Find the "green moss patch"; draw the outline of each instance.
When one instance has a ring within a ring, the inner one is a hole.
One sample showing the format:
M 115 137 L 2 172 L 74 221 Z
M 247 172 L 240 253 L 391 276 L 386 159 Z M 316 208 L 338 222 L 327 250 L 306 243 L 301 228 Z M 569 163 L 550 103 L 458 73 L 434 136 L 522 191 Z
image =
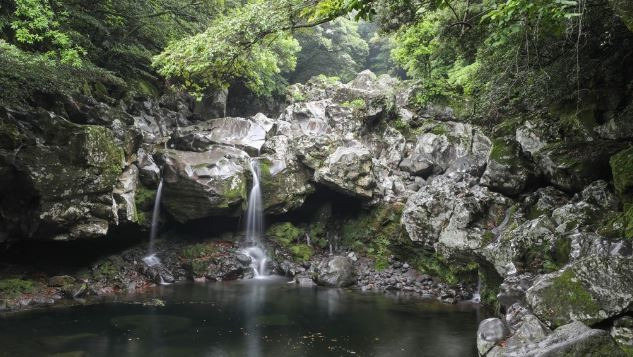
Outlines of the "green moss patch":
M 15 278 L 11 278 L 9 279 L 4 279 L 0 280 L 0 298 L 11 299 L 15 299 L 25 294 L 30 294 L 34 293 L 37 289 L 41 287 L 41 284 L 32 280 L 27 280 Z
M 616 191 L 626 206 L 633 205 L 633 147 L 622 151 L 612 156 L 609 161 L 612 171 L 614 184 Z
M 550 319 L 556 326 L 560 326 L 568 322 L 570 315 L 586 315 L 596 316 L 601 307 L 578 279 L 573 271 L 569 269 L 564 271 L 561 275 L 553 280 L 551 285 L 542 292 L 543 296 L 544 302 L 549 310 Z M 598 321 L 583 321 L 590 324 Z

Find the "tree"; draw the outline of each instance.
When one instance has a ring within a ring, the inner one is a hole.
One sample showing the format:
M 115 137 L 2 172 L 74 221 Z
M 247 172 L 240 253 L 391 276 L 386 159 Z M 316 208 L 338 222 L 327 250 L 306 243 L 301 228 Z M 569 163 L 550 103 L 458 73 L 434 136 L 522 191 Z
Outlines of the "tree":
M 294 33 L 302 49 L 297 56 L 297 65 L 294 71 L 288 75 L 291 83 L 304 82 L 314 76 L 321 74 L 338 77 L 345 82 L 351 80 L 360 71 L 364 69 L 365 63 L 369 48 L 367 42 L 359 35 L 357 23 L 346 18 L 341 17 L 330 22 L 308 29 L 303 29 Z

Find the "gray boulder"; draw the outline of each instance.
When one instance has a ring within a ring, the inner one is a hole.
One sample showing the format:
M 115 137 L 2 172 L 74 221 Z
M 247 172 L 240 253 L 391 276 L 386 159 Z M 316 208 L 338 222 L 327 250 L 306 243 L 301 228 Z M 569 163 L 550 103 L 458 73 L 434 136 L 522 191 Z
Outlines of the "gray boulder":
M 209 150 L 212 147 L 217 144 L 233 146 L 254 154 L 258 153 L 265 141 L 266 137 L 266 130 L 256 122 L 242 118 L 225 117 L 227 118 L 214 119 L 191 126 L 179 129 L 174 135 L 170 142 L 170 146 L 180 150 L 195 151 L 201 152 Z
M 496 347 L 485 356 L 528 357 L 552 357 L 575 356 L 599 356 L 603 357 L 614 356 L 619 356 L 624 357 L 625 355 L 606 331 L 597 329 L 592 329 L 577 321 L 560 327 L 544 339 L 538 332 L 535 340 L 529 339 L 531 338 L 509 341 L 506 347 Z
M 481 356 L 485 355 L 498 343 L 505 339 L 509 334 L 509 330 L 499 318 L 489 318 L 482 321 L 479 325 L 477 333 L 477 348 Z
M 113 191 L 113 195 L 116 203 L 119 223 L 129 222 L 130 223 L 134 223 L 138 221 L 136 208 L 135 197 L 139 179 L 139 169 L 133 164 L 126 168 L 118 179 Z
M 338 287 L 343 287 L 351 285 L 354 283 L 354 269 L 352 264 L 348 258 L 343 256 L 334 256 L 322 260 L 317 267 L 316 272 L 316 283 L 323 286 Z
M 341 192 L 353 196 L 357 196 L 363 198 L 371 198 L 373 194 L 373 189 L 375 185 L 372 168 L 373 164 L 370 152 L 358 142 L 350 142 L 345 146 L 338 146 L 335 151 L 325 159 L 322 166 L 317 169 L 314 174 L 314 179 L 316 183 L 321 183 Z
M 526 297 L 528 303 L 534 314 L 551 327 L 561 326 L 574 321 L 581 321 L 588 324 L 593 324 L 628 311 L 633 305 L 633 257 L 611 256 L 591 256 L 574 262 L 562 270 L 542 276 L 535 283 L 527 292 Z
M 457 174 L 451 174 L 436 177 L 407 200 L 402 216 L 401 222 L 408 233 L 409 238 L 415 242 L 419 242 L 430 248 L 435 248 L 449 256 L 464 254 L 471 255 L 473 251 L 488 244 L 490 239 L 490 230 L 502 222 L 506 208 L 510 203 L 508 199 L 481 186 L 477 185 L 477 181 L 472 176 Z
M 168 149 L 160 152 L 161 160 L 164 164 L 164 183 L 162 204 L 165 208 L 177 221 L 182 222 L 215 215 L 238 215 L 242 213 L 247 194 L 249 168 L 249 156 L 243 151 L 229 147 L 216 145 L 204 152 L 187 152 Z
M 490 188 L 494 191 L 500 192 L 507 195 L 513 196 L 518 194 L 524 190 L 528 181 L 532 175 L 532 169 L 529 161 L 524 158 L 519 144 L 514 139 L 503 138 L 493 140 L 486 167 L 481 179 L 481 184 Z

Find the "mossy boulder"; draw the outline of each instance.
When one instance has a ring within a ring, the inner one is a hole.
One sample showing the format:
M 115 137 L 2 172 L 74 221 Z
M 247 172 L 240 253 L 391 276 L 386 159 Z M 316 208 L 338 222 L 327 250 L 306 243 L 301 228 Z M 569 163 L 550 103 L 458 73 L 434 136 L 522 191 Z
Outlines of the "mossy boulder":
M 536 165 L 540 172 L 555 186 L 569 192 L 579 192 L 586 186 L 592 182 L 601 179 L 610 179 L 611 175 L 611 171 L 609 167 L 609 158 L 615 153 L 622 149 L 622 144 L 617 142 L 603 141 L 597 141 L 587 142 L 583 141 L 575 142 L 571 141 L 569 142 L 564 141 L 546 145 L 535 154 L 535 159 Z
M 481 180 L 481 184 L 494 190 L 511 196 L 516 195 L 524 190 L 532 174 L 532 168 L 530 162 L 524 157 L 520 146 L 518 142 L 511 138 L 498 138 L 493 140 L 486 167 Z
M 628 311 L 633 305 L 633 257 L 613 256 L 591 256 L 577 261 L 569 265 L 565 269 L 542 276 L 527 292 L 526 297 L 528 303 L 534 314 L 551 327 L 561 326 L 574 321 L 581 321 L 587 324 L 594 324 Z
M 16 278 L 9 278 L 0 280 L 0 300 L 6 299 L 11 300 L 16 299 L 25 294 L 30 294 L 35 292 L 43 286 L 38 282 L 32 280 Z
M 307 196 L 315 191 L 313 185 L 310 181 L 312 177 L 311 173 L 302 165 L 288 157 L 282 157 L 278 158 L 270 156 L 266 156 L 259 160 L 260 170 L 260 181 L 263 199 L 264 211 L 269 214 L 281 214 L 300 207 L 304 202 Z
M 162 204 L 169 213 L 180 223 L 211 216 L 235 216 L 243 214 L 247 197 L 248 178 L 247 174 L 248 156 L 245 152 L 234 148 L 222 146 L 214 146 L 211 150 L 203 152 L 188 152 L 176 150 L 164 150 L 159 155 L 161 160 L 164 164 L 164 187 Z
M 0 151 L 0 171 L 6 173 L 0 193 L 4 197 L 0 202 L 4 212 L 16 212 L 13 217 L 4 217 L 22 229 L 16 235 L 61 239 L 71 239 L 102 236 L 107 233 L 109 226 L 118 222 L 118 215 L 112 201 L 112 190 L 123 169 L 124 159 L 123 151 L 110 129 L 100 126 L 75 124 L 50 112 L 42 111 L 25 112 L 7 111 L 0 118 L 0 134 L 11 138 Z
M 633 147 L 624 150 L 612 156 L 609 161 L 613 178 L 613 180 L 616 192 L 620 197 L 625 206 L 629 205 L 633 206 Z

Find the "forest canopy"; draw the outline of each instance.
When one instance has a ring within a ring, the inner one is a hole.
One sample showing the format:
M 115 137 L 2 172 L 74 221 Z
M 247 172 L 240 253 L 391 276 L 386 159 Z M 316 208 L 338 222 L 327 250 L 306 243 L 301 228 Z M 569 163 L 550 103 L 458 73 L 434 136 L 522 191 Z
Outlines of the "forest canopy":
M 53 71 L 95 71 L 99 78 L 124 78 L 128 85 L 151 94 L 153 87 L 166 85 L 198 93 L 226 88 L 237 80 L 254 93 L 262 96 L 283 93 L 287 84 L 306 80 L 319 73 L 348 80 L 365 67 L 379 72 L 403 75 L 420 83 L 417 99 L 420 107 L 432 102 L 448 103 L 464 116 L 496 118 L 522 110 L 546 107 L 553 97 L 563 106 L 582 112 L 581 102 L 588 98 L 595 104 L 612 95 L 605 87 L 629 93 L 627 59 L 631 56 L 633 6 L 622 0 L 246 0 L 100 0 L 87 2 L 72 0 L 16 0 L 0 5 L 0 31 L 2 38 L 1 71 L 13 79 L 4 79 L 5 86 L 10 87 L 9 81 L 29 80 L 29 70 L 7 69 L 8 63 L 46 63 Z M 51 88 L 69 87 L 55 82 L 62 77 L 54 73 L 46 85 Z

